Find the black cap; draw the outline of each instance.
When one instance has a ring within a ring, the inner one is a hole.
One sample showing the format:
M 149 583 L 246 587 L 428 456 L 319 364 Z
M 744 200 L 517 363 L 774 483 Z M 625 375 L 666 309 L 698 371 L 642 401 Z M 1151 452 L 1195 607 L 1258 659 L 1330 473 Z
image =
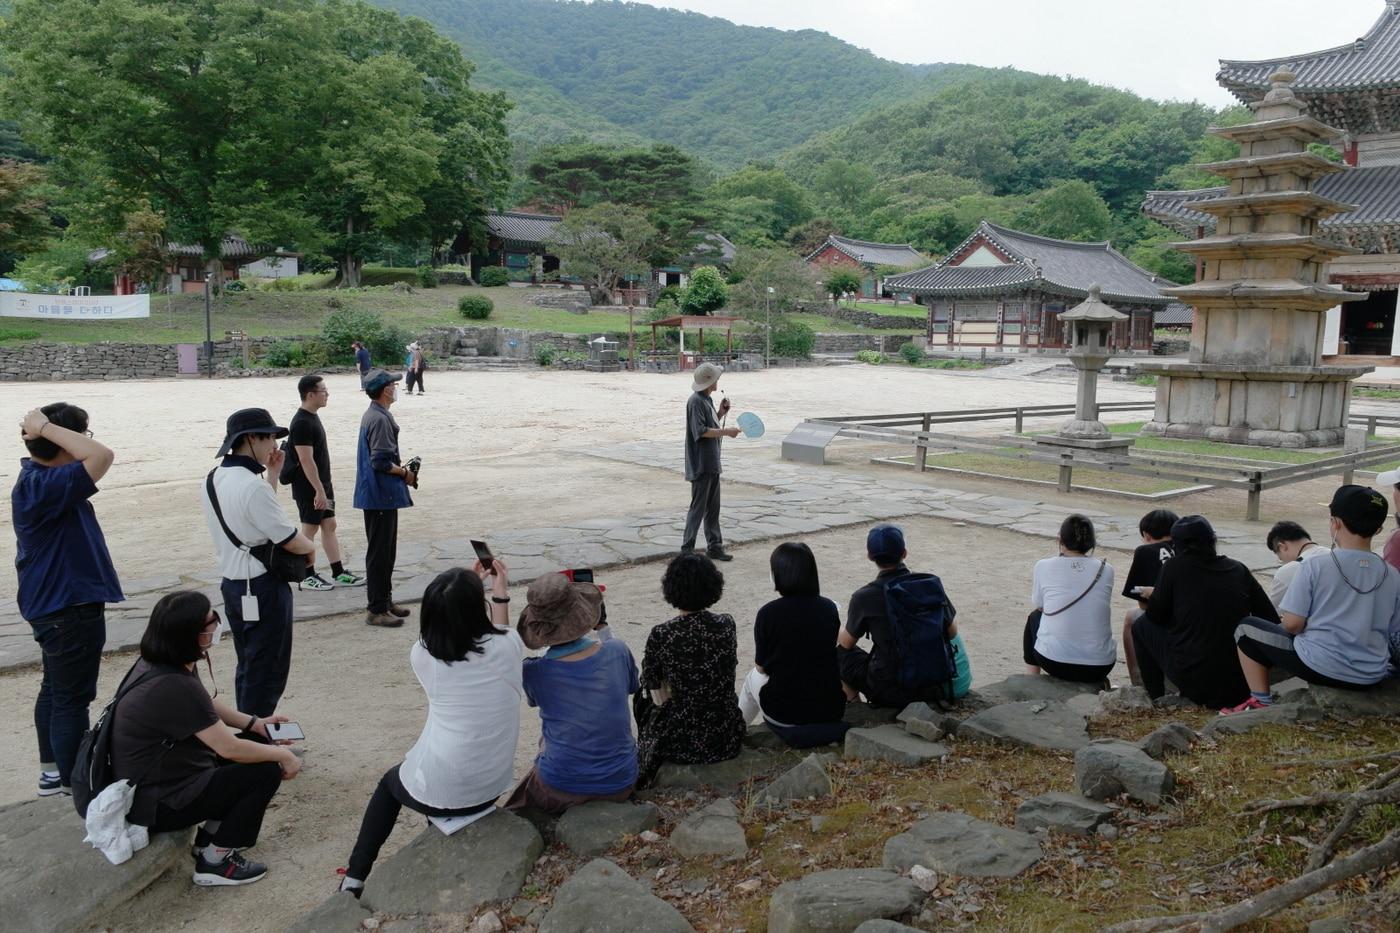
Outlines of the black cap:
M 1383 527 L 1389 513 L 1389 506 L 1385 497 L 1374 489 L 1358 485 L 1343 485 L 1336 490 L 1329 506 L 1330 515 L 1339 519 L 1355 534 L 1370 537 Z
M 1177 520 L 1171 527 L 1171 537 L 1174 549 L 1187 542 L 1197 540 L 1215 540 L 1216 535 L 1209 521 L 1203 516 L 1198 514 L 1185 516 Z
M 261 408 L 250 408 L 236 411 L 227 418 L 226 425 L 226 436 L 215 457 L 221 458 L 228 454 L 239 438 L 248 434 L 270 434 L 280 439 L 288 435 L 288 429 L 275 423 L 269 412 Z

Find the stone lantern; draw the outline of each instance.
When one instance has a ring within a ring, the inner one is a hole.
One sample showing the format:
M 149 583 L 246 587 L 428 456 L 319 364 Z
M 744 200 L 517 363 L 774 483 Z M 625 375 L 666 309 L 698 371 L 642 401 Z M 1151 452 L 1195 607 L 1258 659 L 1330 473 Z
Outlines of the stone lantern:
M 1055 435 L 1045 435 L 1035 438 L 1039 443 L 1095 449 L 1120 449 L 1133 445 L 1133 438 L 1114 437 L 1098 419 L 1097 384 L 1099 372 L 1111 356 L 1109 345 L 1110 332 L 1115 324 L 1129 318 L 1100 299 L 1100 285 L 1095 284 L 1090 287 L 1086 300 L 1058 317 L 1069 329 L 1069 357 L 1078 372 L 1075 416 L 1061 426 Z

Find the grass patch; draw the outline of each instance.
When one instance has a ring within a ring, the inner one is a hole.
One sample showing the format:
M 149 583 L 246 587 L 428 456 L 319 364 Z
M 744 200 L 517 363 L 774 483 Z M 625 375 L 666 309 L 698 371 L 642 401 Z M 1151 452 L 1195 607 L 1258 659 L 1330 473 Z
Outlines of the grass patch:
M 952 370 L 980 370 L 989 368 L 992 364 L 980 360 L 959 358 L 951 359 L 931 359 L 923 360 L 915 364 L 916 368 L 927 369 Z
M 928 309 L 924 306 L 911 303 L 902 303 L 895 305 L 870 302 L 856 302 L 853 307 L 854 310 L 892 317 L 904 317 L 923 321 L 927 320 Z M 852 308 L 850 304 L 841 307 Z
M 1353 391 L 1353 397 L 1361 398 L 1380 399 L 1400 399 L 1400 389 L 1360 386 L 1354 386 Z
M 1338 455 L 1341 450 L 1329 450 L 1320 452 L 1240 445 L 1200 440 L 1165 438 L 1139 435 L 1145 421 L 1108 425 L 1109 431 L 1114 434 L 1138 435 L 1134 449 L 1156 451 L 1184 456 L 1209 456 L 1264 461 L 1282 464 L 1303 464 Z M 1392 441 L 1371 434 L 1367 441 L 1373 444 L 1388 443 Z
M 1058 466 L 1054 464 L 1014 459 L 987 453 L 953 453 L 939 454 L 930 449 L 928 460 L 929 467 L 944 467 L 981 473 L 1011 479 L 1035 480 L 1053 483 L 1058 481 Z M 1189 484 L 1102 470 L 1097 470 L 1076 466 L 1073 471 L 1073 484 L 1077 487 L 1089 486 L 1132 493 L 1147 494 L 1163 493 L 1182 488 Z M 893 457 L 897 462 L 914 464 L 914 456 Z M 1007 447 L 1002 449 L 1011 452 L 1020 448 Z
M 1133 382 L 1138 385 L 1148 387 L 1153 387 L 1157 385 L 1158 379 L 1157 375 L 1143 374 L 1134 378 Z

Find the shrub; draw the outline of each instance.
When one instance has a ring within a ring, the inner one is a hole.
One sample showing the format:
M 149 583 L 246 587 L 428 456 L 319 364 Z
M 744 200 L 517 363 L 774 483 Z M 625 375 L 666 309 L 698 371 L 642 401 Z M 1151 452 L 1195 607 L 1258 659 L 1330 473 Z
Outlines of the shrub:
M 780 357 L 803 358 L 810 357 L 815 343 L 815 331 L 808 325 L 802 322 L 793 320 L 786 320 L 774 325 L 771 340 L 773 354 Z
M 692 270 L 690 283 L 679 300 L 682 313 L 689 315 L 707 315 L 722 309 L 728 302 L 728 288 L 718 270 L 711 266 L 701 266 Z
M 425 264 L 417 267 L 417 284 L 423 288 L 435 288 L 439 285 L 437 274 L 430 265 Z
M 473 320 L 487 320 L 494 309 L 494 304 L 490 298 L 479 295 L 467 295 L 460 298 L 458 302 L 458 309 L 462 317 Z
M 915 365 L 923 361 L 925 357 L 923 349 L 913 342 L 909 341 L 902 344 L 899 348 L 898 352 L 905 362 L 911 365 Z
M 479 284 L 483 287 L 495 287 L 507 285 L 510 280 L 510 275 L 506 268 L 499 266 L 489 266 L 481 268 L 478 278 Z
M 553 363 L 556 356 L 556 350 L 553 346 L 547 345 L 542 345 L 534 349 L 534 358 L 538 365 L 547 367 Z
M 885 361 L 884 355 L 878 351 L 867 349 L 858 351 L 855 355 L 855 359 L 859 362 L 874 365 L 879 365 Z
M 372 345 L 382 338 L 384 327 L 382 319 L 373 312 L 343 308 L 334 311 L 328 316 L 322 327 L 322 337 L 328 345 L 333 360 L 350 359 L 353 355 L 351 341 L 360 340 L 374 352 Z
M 661 302 L 669 300 L 678 308 L 680 300 L 684 290 L 679 285 L 669 285 L 659 290 L 657 303 L 658 307 Z
M 300 343 L 290 340 L 278 340 L 268 347 L 263 357 L 263 361 L 266 365 L 277 368 L 299 367 L 303 365 L 304 357 L 304 350 Z
M 225 292 L 233 293 L 244 292 L 248 290 L 248 285 L 245 281 L 238 279 L 232 279 L 225 282 L 223 287 Z
M 361 268 L 360 287 L 368 287 L 390 285 L 401 282 L 409 284 L 418 284 L 418 267 L 366 266 Z

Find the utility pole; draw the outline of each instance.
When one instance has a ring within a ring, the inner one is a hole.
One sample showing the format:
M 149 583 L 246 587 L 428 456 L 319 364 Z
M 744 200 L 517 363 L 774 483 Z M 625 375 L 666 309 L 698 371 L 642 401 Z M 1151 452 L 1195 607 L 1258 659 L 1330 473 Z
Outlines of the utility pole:
M 206 339 L 205 343 L 206 369 L 206 378 L 212 378 L 214 370 L 212 331 L 212 288 L 213 272 L 207 272 L 204 281 L 204 288 L 206 323 Z
M 764 358 L 765 368 L 769 367 L 771 363 L 771 299 L 775 291 L 774 287 L 770 286 L 766 287 L 765 302 L 765 356 Z

